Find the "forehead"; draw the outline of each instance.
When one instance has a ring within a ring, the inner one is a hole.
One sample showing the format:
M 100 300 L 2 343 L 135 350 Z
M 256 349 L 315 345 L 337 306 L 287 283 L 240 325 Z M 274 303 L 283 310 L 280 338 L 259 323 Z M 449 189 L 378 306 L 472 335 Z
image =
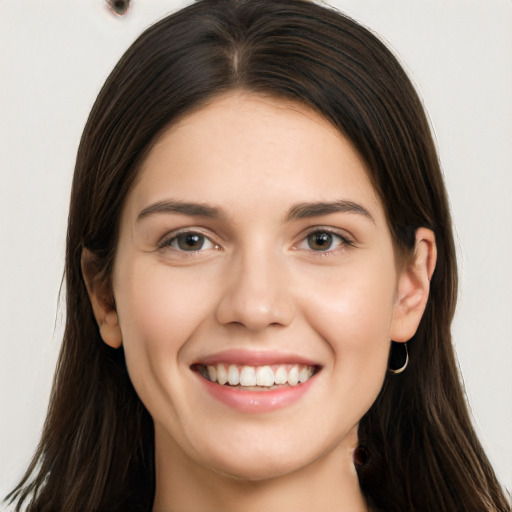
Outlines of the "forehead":
M 172 126 L 157 140 L 143 164 L 137 182 L 128 199 L 134 210 L 142 209 L 149 203 L 173 198 L 185 201 L 198 201 L 219 204 L 236 213 L 239 208 L 254 212 L 286 208 L 289 204 L 300 202 L 346 200 L 362 202 L 376 219 L 383 216 L 380 202 L 368 177 L 368 170 L 365 163 L 353 146 L 333 125 L 313 110 L 299 103 L 243 92 L 232 92 L 214 100 L 206 106 L 186 116 Z

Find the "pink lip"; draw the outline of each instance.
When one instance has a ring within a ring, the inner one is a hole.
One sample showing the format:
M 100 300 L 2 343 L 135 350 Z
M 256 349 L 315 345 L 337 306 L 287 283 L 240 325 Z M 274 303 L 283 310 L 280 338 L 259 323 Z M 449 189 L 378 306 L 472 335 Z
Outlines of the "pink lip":
M 273 411 L 290 405 L 296 402 L 309 390 L 316 379 L 316 374 L 305 382 L 294 386 L 285 386 L 276 389 L 264 391 L 257 391 L 245 390 L 235 387 L 214 383 L 205 378 L 200 373 L 195 372 L 197 376 L 205 387 L 207 391 L 212 397 L 233 409 L 243 413 L 264 413 Z
M 296 355 L 279 352 L 243 350 L 237 349 L 231 349 L 207 356 L 198 361 L 194 364 L 209 365 L 215 365 L 221 363 L 254 366 L 285 364 L 299 364 L 311 366 L 319 366 L 317 362 Z

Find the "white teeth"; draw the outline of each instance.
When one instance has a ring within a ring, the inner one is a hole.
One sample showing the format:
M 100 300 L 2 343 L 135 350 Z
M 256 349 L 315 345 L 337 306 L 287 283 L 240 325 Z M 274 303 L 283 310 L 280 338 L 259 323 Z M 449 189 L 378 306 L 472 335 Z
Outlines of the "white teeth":
M 208 374 L 209 378 L 212 382 L 216 382 L 217 378 L 217 371 L 216 367 L 212 366 L 208 366 L 207 369 Z
M 296 386 L 299 382 L 299 371 L 297 366 L 293 366 L 290 370 L 288 374 L 288 381 L 287 379 L 288 384 L 292 386 Z
M 263 366 L 257 368 L 256 375 L 256 384 L 259 386 L 271 387 L 274 383 L 274 372 L 270 366 Z
M 240 382 L 240 374 L 238 369 L 236 365 L 231 365 L 229 366 L 228 375 L 228 380 L 229 384 L 234 386 L 239 384 Z
M 218 383 L 223 385 L 227 383 L 228 381 L 228 374 L 226 368 L 223 364 L 219 364 L 217 367 L 217 381 Z
M 246 366 L 244 366 L 241 371 L 240 374 L 240 385 L 243 386 L 255 386 L 257 383 L 256 376 L 256 372 L 254 367 Z
M 282 385 L 282 384 L 286 384 L 288 379 L 288 373 L 285 366 L 281 365 L 280 365 L 276 371 L 274 376 L 275 384 Z
M 298 375 L 298 379 L 300 383 L 302 383 L 308 380 L 311 375 L 310 370 L 308 367 L 302 367 L 299 371 Z
M 279 365 L 249 366 L 239 366 L 235 364 L 228 365 L 222 363 L 215 365 L 203 366 L 201 371 L 202 375 L 208 378 L 211 382 L 216 382 L 222 385 L 228 384 L 232 386 L 252 387 L 256 386 L 270 388 L 276 385 L 285 385 L 296 386 L 300 383 L 306 382 L 315 372 L 313 366 L 283 364 Z

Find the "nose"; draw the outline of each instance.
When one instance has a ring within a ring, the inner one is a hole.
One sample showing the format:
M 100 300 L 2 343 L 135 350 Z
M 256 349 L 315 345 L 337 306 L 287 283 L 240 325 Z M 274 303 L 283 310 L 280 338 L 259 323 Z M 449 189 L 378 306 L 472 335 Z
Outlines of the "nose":
M 283 261 L 272 251 L 248 251 L 235 257 L 231 264 L 229 271 L 229 277 L 217 306 L 216 315 L 217 321 L 223 325 L 232 324 L 242 325 L 252 331 L 262 330 L 269 326 L 287 326 L 292 322 L 295 316 L 295 306 L 292 295 L 291 284 Z

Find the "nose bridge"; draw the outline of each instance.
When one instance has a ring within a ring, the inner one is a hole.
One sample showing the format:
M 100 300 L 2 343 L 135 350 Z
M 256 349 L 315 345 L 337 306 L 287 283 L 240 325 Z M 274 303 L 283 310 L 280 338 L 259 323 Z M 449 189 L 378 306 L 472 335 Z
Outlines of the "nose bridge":
M 220 300 L 217 311 L 217 318 L 220 323 L 225 324 L 232 323 L 241 324 L 251 330 L 259 330 L 271 325 L 288 325 L 294 317 L 295 308 L 288 281 L 288 276 L 284 259 L 275 246 L 269 246 L 262 241 L 258 243 L 254 242 L 242 247 L 233 255 L 228 283 Z

